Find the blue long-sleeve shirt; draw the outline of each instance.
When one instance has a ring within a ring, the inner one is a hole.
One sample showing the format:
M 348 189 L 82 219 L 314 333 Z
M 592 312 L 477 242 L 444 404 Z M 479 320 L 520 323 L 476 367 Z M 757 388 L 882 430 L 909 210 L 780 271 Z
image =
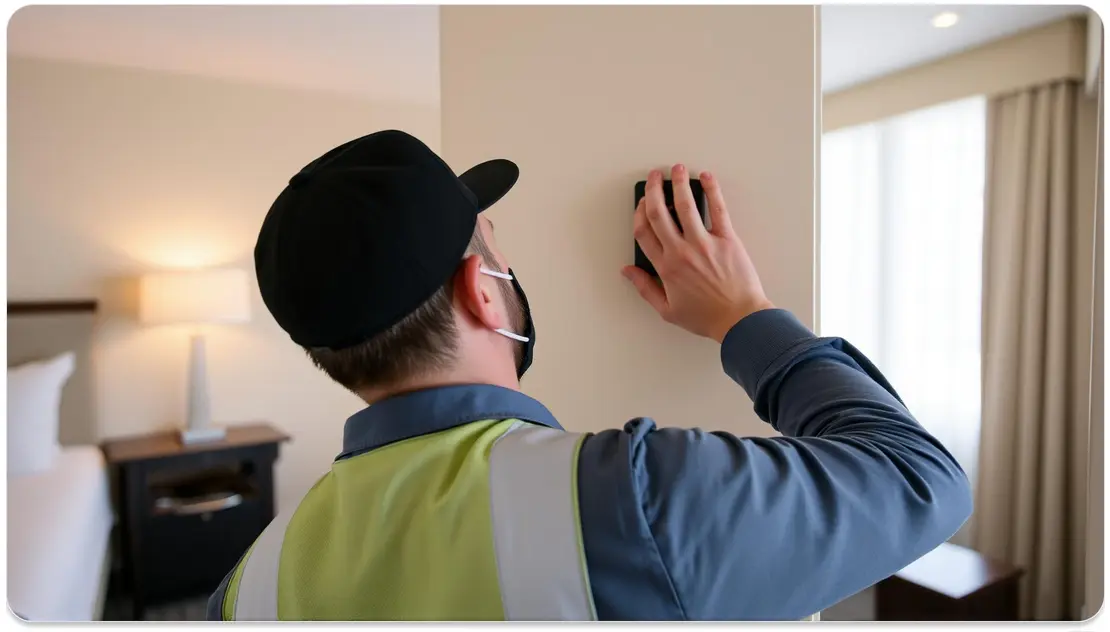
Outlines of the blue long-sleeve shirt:
M 785 436 L 772 438 L 740 438 L 729 433 L 655 427 L 650 419 L 631 420 L 622 430 L 604 431 L 588 438 L 582 447 L 579 468 L 579 493 L 586 558 L 598 616 L 603 619 L 797 620 L 829 606 L 892 574 L 951 537 L 971 514 L 971 498 L 968 480 L 953 457 L 916 422 L 878 370 L 852 346 L 839 338 L 818 338 L 786 311 L 769 310 L 755 313 L 734 326 L 722 342 L 721 357 L 725 372 L 747 391 L 758 415 Z
M 680 620 L 796 620 L 817 612 L 896 572 L 953 535 L 972 512 L 967 478 L 951 455 L 915 421 L 878 370 L 846 341 L 817 337 L 785 310 L 768 310 L 752 314 L 733 327 L 721 344 L 723 369 L 752 397 L 757 414 L 785 436 L 773 438 L 740 438 L 729 433 L 657 427 L 646 417 L 585 437 L 578 457 L 579 507 L 586 563 L 599 619 Z M 383 400 L 350 417 L 344 429 L 344 458 L 412 437 L 475 421 L 499 417 L 524 419 L 554 427 L 560 426 L 543 405 L 518 392 L 485 384 L 430 389 Z M 228 581 L 227 577 L 209 602 L 209 618 L 218 619 Z

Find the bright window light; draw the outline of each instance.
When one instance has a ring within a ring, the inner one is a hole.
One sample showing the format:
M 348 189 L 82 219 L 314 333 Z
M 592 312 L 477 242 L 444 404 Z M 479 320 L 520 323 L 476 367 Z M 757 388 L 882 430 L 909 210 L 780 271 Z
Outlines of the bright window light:
M 834 131 L 822 137 L 820 229 L 820 328 L 823 335 L 843 337 L 865 353 L 886 376 L 919 422 L 947 447 L 973 480 L 977 464 L 980 421 L 980 355 L 982 244 L 986 158 L 986 100 L 978 97 L 924 109 L 870 124 Z

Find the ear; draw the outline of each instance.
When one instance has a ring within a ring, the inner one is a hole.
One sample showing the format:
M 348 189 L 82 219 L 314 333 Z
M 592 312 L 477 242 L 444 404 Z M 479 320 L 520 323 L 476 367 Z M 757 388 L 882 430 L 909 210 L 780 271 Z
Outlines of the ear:
M 455 298 L 461 305 L 464 312 L 469 314 L 476 320 L 478 325 L 492 330 L 503 327 L 502 316 L 496 300 L 497 289 L 494 285 L 496 279 L 481 273 L 480 269 L 484 264 L 481 257 L 477 255 L 470 255 L 463 260 L 460 270 L 455 279 Z

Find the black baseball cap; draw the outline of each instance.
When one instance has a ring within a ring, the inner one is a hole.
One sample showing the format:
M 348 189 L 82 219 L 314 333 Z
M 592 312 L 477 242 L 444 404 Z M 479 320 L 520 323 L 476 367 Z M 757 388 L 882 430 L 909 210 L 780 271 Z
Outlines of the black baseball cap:
M 257 278 L 264 303 L 280 326 L 301 346 L 340 349 L 358 344 L 389 328 L 420 306 L 448 281 L 462 260 L 480 214 L 506 194 L 517 181 L 519 170 L 513 162 L 501 159 L 484 162 L 458 176 L 424 143 L 403 131 L 387 130 L 363 136 L 328 151 L 295 174 L 270 208 L 262 224 L 254 252 Z

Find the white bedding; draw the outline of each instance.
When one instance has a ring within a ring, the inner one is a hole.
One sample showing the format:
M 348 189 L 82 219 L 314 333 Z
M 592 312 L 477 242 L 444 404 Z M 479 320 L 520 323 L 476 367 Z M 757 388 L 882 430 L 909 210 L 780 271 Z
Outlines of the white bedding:
M 92 446 L 63 447 L 53 469 L 40 474 L 8 478 L 8 599 L 10 608 L 21 617 L 33 621 L 88 621 L 95 615 L 110 531 L 114 520 L 110 501 L 108 476 L 100 449 Z

